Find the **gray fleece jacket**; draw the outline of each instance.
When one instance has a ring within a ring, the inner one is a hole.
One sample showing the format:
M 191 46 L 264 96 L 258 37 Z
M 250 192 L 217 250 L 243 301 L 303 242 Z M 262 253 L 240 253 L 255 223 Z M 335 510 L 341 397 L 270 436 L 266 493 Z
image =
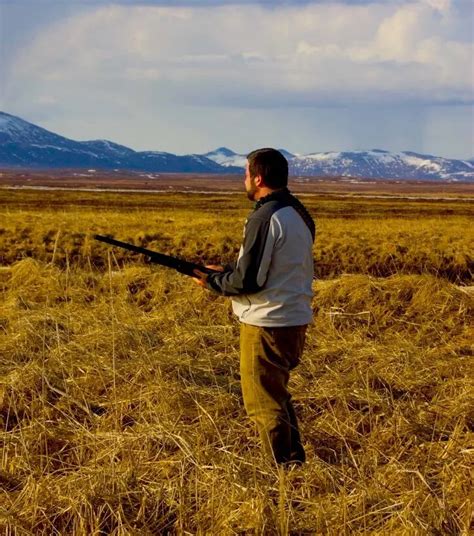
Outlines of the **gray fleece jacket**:
M 241 322 L 258 326 L 275 327 L 304 325 L 310 323 L 312 319 L 311 299 L 312 295 L 313 265 L 312 247 L 315 233 L 315 225 L 305 207 L 286 189 L 273 193 L 258 201 L 254 210 L 249 216 L 245 225 L 243 242 L 236 263 L 227 266 L 224 272 L 212 274 L 208 277 L 207 284 L 208 288 L 220 294 L 232 297 L 233 310 Z

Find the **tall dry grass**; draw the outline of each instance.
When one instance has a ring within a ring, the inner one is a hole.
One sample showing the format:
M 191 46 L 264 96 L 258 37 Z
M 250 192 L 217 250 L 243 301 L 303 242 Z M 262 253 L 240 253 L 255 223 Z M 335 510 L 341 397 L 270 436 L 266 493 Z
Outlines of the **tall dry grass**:
M 72 266 L 106 268 L 107 247 L 90 239 L 92 233 L 112 234 L 116 237 L 142 246 L 199 261 L 212 262 L 229 262 L 238 252 L 243 225 L 251 206 L 242 196 L 233 195 L 123 194 L 75 192 L 43 192 L 39 200 L 36 192 L 8 191 L 8 196 L 0 190 L 0 201 L 6 209 L 0 228 L 0 264 L 8 265 L 27 256 L 63 267 Z M 336 277 L 345 273 L 358 273 L 384 277 L 397 274 L 432 274 L 457 283 L 471 284 L 474 271 L 472 219 L 474 215 L 474 206 L 467 200 L 438 202 L 426 200 L 415 201 L 356 199 L 335 199 L 318 196 L 305 196 L 304 201 L 317 221 L 317 239 L 314 250 L 316 275 L 320 278 Z M 130 253 L 115 249 L 114 260 L 120 265 L 130 262 Z M 144 263 L 139 256 L 133 262 Z
M 473 303 L 469 288 L 432 273 L 405 273 L 383 278 L 360 272 L 314 281 L 314 317 L 303 362 L 293 373 L 291 387 L 299 415 L 309 462 L 304 467 L 284 474 L 260 458 L 257 438 L 242 409 L 238 367 L 238 326 L 231 314 L 229 301 L 202 291 L 188 279 L 161 268 L 148 266 L 87 241 L 86 231 L 114 230 L 117 237 L 160 247 L 160 237 L 148 239 L 138 233 L 160 233 L 167 218 L 170 251 L 213 251 L 217 257 L 231 252 L 238 241 L 245 211 L 237 206 L 226 212 L 221 226 L 208 226 L 216 215 L 203 198 L 187 198 L 187 207 L 147 209 L 148 222 L 141 212 L 111 205 L 91 211 L 71 195 L 70 205 L 58 210 L 11 203 L 3 207 L 3 246 L 14 230 L 31 249 L 28 257 L 13 259 L 14 243 L 3 251 L 9 261 L 0 269 L 0 341 L 2 445 L 0 524 L 5 534 L 321 534 L 468 535 L 473 526 L 474 395 L 472 337 Z M 319 218 L 319 241 L 332 230 L 341 242 L 361 239 L 378 254 L 376 245 L 395 232 L 390 218 L 373 225 L 378 213 L 374 208 L 371 219 Z M 438 240 L 455 248 L 470 237 L 466 217 L 453 214 L 438 222 L 431 213 L 417 220 L 393 215 L 414 253 L 428 246 L 416 240 L 416 231 L 450 229 Z M 50 233 L 51 243 L 38 240 Z M 104 202 L 103 193 L 92 198 Z

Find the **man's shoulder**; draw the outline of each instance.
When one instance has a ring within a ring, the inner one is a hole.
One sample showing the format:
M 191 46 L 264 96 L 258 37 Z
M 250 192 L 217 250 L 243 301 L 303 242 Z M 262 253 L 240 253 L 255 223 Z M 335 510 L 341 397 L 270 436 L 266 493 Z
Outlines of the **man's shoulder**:
M 270 220 L 273 215 L 280 210 L 287 207 L 292 206 L 283 200 L 272 200 L 267 202 L 250 214 L 247 220 L 253 219 Z

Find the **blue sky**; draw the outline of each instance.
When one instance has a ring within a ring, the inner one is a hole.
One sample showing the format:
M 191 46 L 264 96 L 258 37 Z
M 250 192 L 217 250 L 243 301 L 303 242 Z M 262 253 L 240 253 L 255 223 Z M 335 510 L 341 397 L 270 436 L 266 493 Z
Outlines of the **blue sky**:
M 474 157 L 472 3 L 464 0 L 318 1 L 148 1 L 0 0 L 0 109 L 74 139 L 107 138 L 137 149 L 163 150 L 178 153 L 205 152 L 223 144 L 242 153 L 259 146 L 275 146 L 301 153 L 335 150 L 382 148 L 395 151 L 409 150 L 456 158 Z

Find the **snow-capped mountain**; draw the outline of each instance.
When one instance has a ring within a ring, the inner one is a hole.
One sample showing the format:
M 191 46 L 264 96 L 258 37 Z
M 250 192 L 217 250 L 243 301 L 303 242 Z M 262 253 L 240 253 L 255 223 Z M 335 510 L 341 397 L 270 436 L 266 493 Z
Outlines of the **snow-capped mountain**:
M 246 164 L 246 155 L 236 153 L 224 146 L 208 153 L 179 156 L 170 153 L 157 151 L 136 151 L 108 140 L 74 141 L 46 130 L 14 116 L 0 112 L 0 167 L 115 169 L 138 171 L 159 172 L 242 174 Z M 474 181 L 474 160 L 457 160 L 409 152 L 390 152 L 379 149 L 365 151 L 312 153 L 307 155 L 293 154 L 283 149 L 279 149 L 289 161 L 290 175 L 315 176 L 355 177 L 381 179 L 404 179 L 460 181 Z
M 240 172 L 240 169 L 223 167 L 211 160 L 199 155 L 178 156 L 170 153 L 154 151 L 147 151 L 139 152 L 107 140 L 76 141 L 63 137 L 32 124 L 12 115 L 0 112 L 0 166 L 9 167 L 58 168 L 72 168 L 119 169 L 137 171 L 162 172 L 223 173 Z
M 125 146 L 106 140 L 93 140 L 91 141 L 87 141 L 79 142 L 81 146 L 92 152 L 96 154 L 103 152 L 110 154 L 115 154 L 117 158 L 128 157 L 135 153 L 135 151 Z
M 201 155 L 225 167 L 232 167 L 245 168 L 246 162 L 246 155 L 238 154 L 229 149 L 225 147 L 220 147 L 211 152 Z
M 420 154 L 413 152 L 390 152 L 378 149 L 366 151 L 340 152 L 327 152 L 304 155 L 298 155 L 289 160 L 290 169 L 293 174 L 300 175 L 344 176 L 373 178 L 431 180 L 474 181 L 474 163 L 465 161 Z
M 284 155 L 287 160 L 290 160 L 296 156 L 297 155 L 293 154 L 286 150 L 282 148 L 277 149 Z
M 247 155 L 235 153 L 235 152 L 225 147 L 219 147 L 213 151 L 205 154 L 203 156 L 225 167 L 238 167 L 244 169 L 246 165 Z M 289 152 L 284 149 L 278 149 L 288 160 L 296 156 Z
M 32 124 L 18 117 L 6 113 L 0 112 L 0 142 L 2 146 L 7 143 L 30 144 L 34 146 L 49 146 L 60 147 L 67 146 L 70 141 L 68 139 L 48 131 L 42 128 Z
M 309 176 L 340 176 L 381 179 L 447 180 L 452 181 L 474 181 L 474 162 L 458 160 L 420 154 L 413 152 L 390 152 L 379 149 L 364 151 L 340 152 L 324 152 L 305 155 L 296 155 L 280 149 L 288 160 L 290 175 Z M 226 148 L 220 148 L 203 155 L 224 166 L 230 165 L 244 167 L 246 159 L 244 155 L 238 154 Z

